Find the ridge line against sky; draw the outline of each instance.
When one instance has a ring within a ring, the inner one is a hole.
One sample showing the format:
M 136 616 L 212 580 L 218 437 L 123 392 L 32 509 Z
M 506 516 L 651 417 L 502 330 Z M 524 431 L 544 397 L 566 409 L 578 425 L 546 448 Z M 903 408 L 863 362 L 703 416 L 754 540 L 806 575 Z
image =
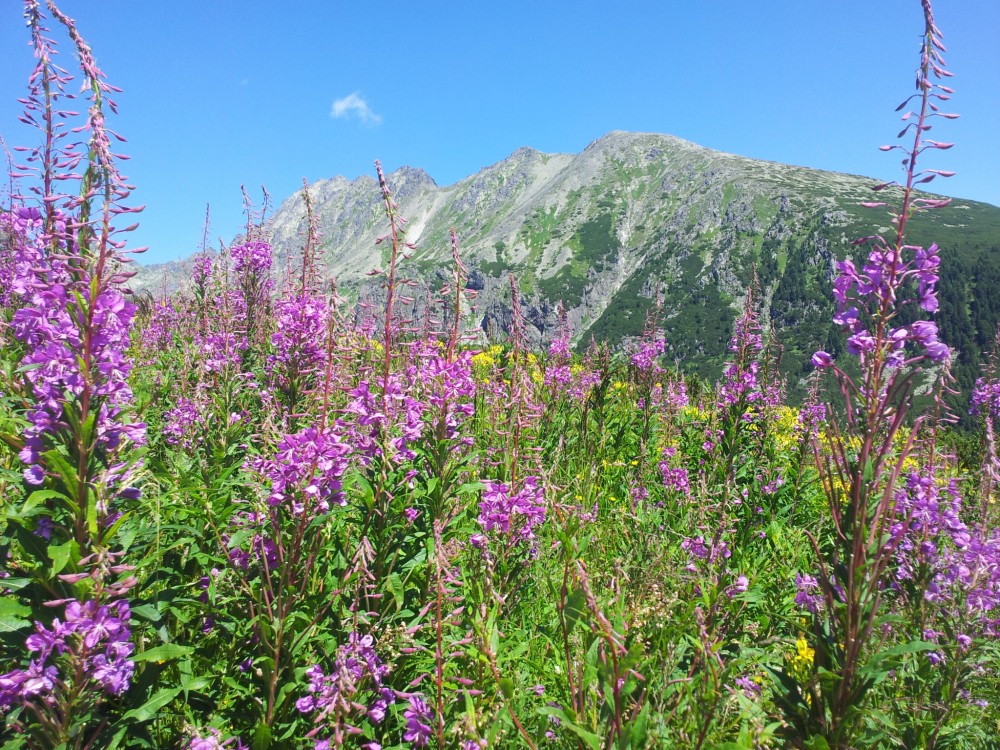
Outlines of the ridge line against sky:
M 240 186 L 266 186 L 277 204 L 301 188 L 301 181 L 370 174 L 376 157 L 391 171 L 405 165 L 422 168 L 441 185 L 451 184 L 527 146 L 548 153 L 576 153 L 611 130 L 667 134 L 739 156 L 888 179 L 901 177 L 898 156 L 877 151 L 902 127 L 893 108 L 911 93 L 923 20 L 918 0 L 847 0 L 836 4 L 778 0 L 766 3 L 621 2 L 613 8 L 597 1 L 473 5 L 444 1 L 431 7 L 414 4 L 301 2 L 292 6 L 262 0 L 150 3 L 121 0 L 62 0 L 60 6 L 78 25 L 111 83 L 124 89 L 117 99 L 122 113 L 109 124 L 128 139 L 123 170 L 137 187 L 133 202 L 148 205 L 129 244 L 150 246 L 144 264 L 188 256 L 200 245 L 206 203 L 211 203 L 211 237 L 228 241 L 243 225 Z M 946 106 L 962 118 L 936 122 L 930 137 L 957 143 L 950 151 L 927 155 L 924 165 L 959 173 L 928 185 L 932 191 L 1000 205 L 1000 140 L 994 136 L 1000 117 L 1000 3 L 939 0 L 934 10 L 946 42 L 956 95 Z M 9 146 L 37 144 L 38 135 L 17 122 L 33 60 L 18 1 L 0 5 L 0 132 Z M 73 72 L 76 63 L 65 40 L 60 64 Z

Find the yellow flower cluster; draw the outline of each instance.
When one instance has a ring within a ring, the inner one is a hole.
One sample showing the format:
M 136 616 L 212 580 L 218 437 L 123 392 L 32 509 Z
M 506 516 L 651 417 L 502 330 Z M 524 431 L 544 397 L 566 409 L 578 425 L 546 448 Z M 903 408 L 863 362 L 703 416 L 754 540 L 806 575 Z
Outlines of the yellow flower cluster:
M 773 426 L 776 445 L 779 451 L 788 451 L 793 449 L 797 446 L 798 440 L 798 436 L 795 431 L 798 421 L 798 410 L 783 405 L 778 407 L 776 415 L 776 420 Z
M 806 684 L 811 676 L 815 653 L 814 649 L 810 647 L 804 636 L 801 633 L 795 645 L 796 649 L 795 653 L 787 657 L 789 671 L 796 679 L 801 684 Z
M 535 354 L 529 352 L 526 357 L 526 361 L 529 373 L 532 380 L 536 385 L 544 383 L 544 373 Z
M 472 360 L 474 376 L 480 382 L 485 382 L 491 377 L 497 365 L 498 360 L 502 360 L 503 350 L 503 346 L 498 344 L 492 346 L 485 350 L 473 355 Z
M 683 418 L 690 420 L 704 420 L 709 416 L 707 411 L 698 406 L 689 404 L 683 407 L 682 408 L 680 413 Z

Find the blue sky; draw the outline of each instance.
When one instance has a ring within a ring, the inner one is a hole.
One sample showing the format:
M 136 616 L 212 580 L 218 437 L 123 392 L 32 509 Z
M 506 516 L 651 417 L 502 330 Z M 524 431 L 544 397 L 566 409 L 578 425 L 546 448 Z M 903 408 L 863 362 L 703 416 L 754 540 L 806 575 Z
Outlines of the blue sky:
M 422 167 L 441 185 L 449 184 L 528 145 L 546 152 L 576 152 L 611 129 L 674 134 L 705 146 L 757 158 L 892 179 L 900 176 L 898 157 L 877 151 L 900 130 L 894 107 L 912 91 L 922 19 L 919 0 L 719 0 L 521 1 L 504 2 L 276 0 L 61 0 L 60 7 L 77 21 L 111 83 L 123 88 L 113 126 L 127 138 L 125 172 L 137 187 L 133 201 L 147 205 L 131 244 L 151 246 L 144 263 L 191 255 L 201 242 L 206 203 L 211 205 L 211 237 L 228 240 L 242 227 L 241 183 L 256 193 L 263 184 L 278 202 L 301 187 L 301 180 L 372 174 L 376 157 L 390 170 L 405 164 Z M 937 0 L 935 11 L 946 41 L 959 121 L 938 120 L 929 137 L 958 143 L 951 151 L 929 153 L 926 165 L 959 173 L 932 186 L 942 193 L 1000 204 L 1000 44 L 1000 4 L 992 0 Z M 34 145 L 38 137 L 16 121 L 33 61 L 18 2 L 0 2 L 0 133 L 10 145 Z M 72 67 L 68 42 L 62 42 L 63 66 Z

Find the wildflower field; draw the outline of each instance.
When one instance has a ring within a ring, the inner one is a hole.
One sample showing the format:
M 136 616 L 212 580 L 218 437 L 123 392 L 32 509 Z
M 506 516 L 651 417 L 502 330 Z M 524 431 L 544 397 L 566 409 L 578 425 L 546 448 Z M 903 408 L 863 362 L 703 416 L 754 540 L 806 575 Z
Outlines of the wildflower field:
M 1000 376 L 987 365 L 968 406 L 979 419 L 978 433 L 957 433 L 947 406 L 951 352 L 934 325 L 940 250 L 907 244 L 906 223 L 916 212 L 948 207 L 913 188 L 949 172 L 923 168 L 924 156 L 951 146 L 926 134 L 949 114 L 943 41 L 925 0 L 916 92 L 901 107 L 905 126 L 897 148 L 907 161 L 903 185 L 881 185 L 871 208 L 892 212 L 893 233 L 858 238 L 855 256 L 837 261 L 833 291 L 848 353 L 841 361 L 817 351 L 806 403 L 789 403 L 775 363 L 774 334 L 759 322 L 760 290 L 750 286 L 730 342 L 728 363 L 717 383 L 689 377 L 661 362 L 669 325 L 653 306 L 642 338 L 621 351 L 576 340 L 566 324 L 544 351 L 529 351 L 514 277 L 510 330 L 491 341 L 473 327 L 459 238 L 452 234 L 453 268 L 422 320 L 402 315 L 408 293 L 405 223 L 377 166 L 385 216 L 383 304 L 376 309 L 348 304 L 324 273 L 314 221 L 293 268 L 274 269 L 264 213 L 247 199 L 246 233 L 220 253 L 199 254 L 189 292 L 156 299 L 131 293 L 127 231 L 134 218 L 109 119 L 115 94 L 74 25 L 54 4 L 25 0 L 26 15 L 38 62 L 23 104 L 40 142 L 14 151 L 12 192 L 0 215 L 0 727 L 4 748 L 583 748 L 805 748 L 1000 748 L 1000 533 L 995 502 L 1000 471 L 993 432 L 1000 414 Z M 52 39 L 58 36 L 76 53 L 75 76 L 60 67 Z

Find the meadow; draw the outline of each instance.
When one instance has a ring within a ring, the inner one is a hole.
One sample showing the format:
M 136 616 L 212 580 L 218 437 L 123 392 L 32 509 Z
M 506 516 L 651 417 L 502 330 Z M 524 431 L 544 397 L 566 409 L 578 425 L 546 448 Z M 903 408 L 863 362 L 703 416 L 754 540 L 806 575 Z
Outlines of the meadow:
M 857 257 L 838 261 L 832 287 L 847 352 L 841 361 L 817 351 L 805 403 L 789 403 L 776 364 L 775 336 L 760 321 L 761 290 L 751 285 L 729 344 L 729 360 L 717 383 L 689 376 L 661 361 L 670 326 L 653 304 L 642 336 L 618 351 L 593 341 L 581 356 L 566 324 L 543 352 L 528 349 L 516 278 L 511 277 L 511 325 L 493 341 L 476 328 L 459 238 L 452 233 L 453 269 L 419 320 L 403 318 L 408 296 L 406 223 L 376 162 L 385 214 L 383 305 L 358 309 L 342 298 L 324 270 L 314 216 L 295 262 L 279 270 L 268 245 L 266 211 L 246 197 L 246 232 L 222 251 L 199 254 L 189 290 L 166 298 L 131 293 L 127 232 L 135 213 L 109 124 L 115 93 L 74 24 L 54 5 L 25 0 L 26 15 L 38 62 L 25 99 L 25 118 L 39 129 L 39 144 L 14 150 L 11 194 L 0 214 L 0 711 L 3 748 L 462 748 L 715 748 L 1000 748 L 1000 547 L 995 430 L 1000 413 L 1000 373 L 987 361 L 969 407 L 979 422 L 976 432 L 957 432 L 947 406 L 951 352 L 934 325 L 939 249 L 908 244 L 906 223 L 917 212 L 949 210 L 915 188 L 950 173 L 922 164 L 952 144 L 928 138 L 929 128 L 951 118 L 943 41 L 926 0 L 915 93 L 903 103 L 899 153 L 906 161 L 905 183 L 878 186 L 871 206 L 892 212 L 894 233 L 858 238 Z M 77 53 L 75 77 L 58 66 L 53 40 L 58 35 Z

